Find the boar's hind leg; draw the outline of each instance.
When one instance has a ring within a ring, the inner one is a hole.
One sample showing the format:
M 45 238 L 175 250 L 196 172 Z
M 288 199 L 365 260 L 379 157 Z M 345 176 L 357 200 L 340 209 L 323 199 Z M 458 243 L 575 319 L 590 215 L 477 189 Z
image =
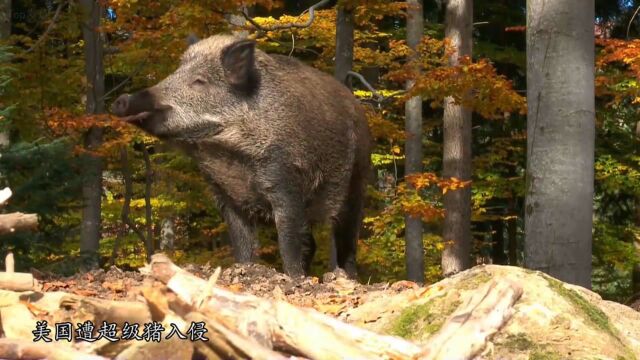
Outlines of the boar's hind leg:
M 363 183 L 358 179 L 353 179 L 348 196 L 333 226 L 333 238 L 335 255 L 337 264 L 333 262 L 332 266 L 336 266 L 344 270 L 350 277 L 355 279 L 357 275 L 356 264 L 356 246 L 362 219 L 363 203 L 364 198 L 363 189 Z
M 236 212 L 233 208 L 226 206 L 222 207 L 222 215 L 227 225 L 232 246 L 234 258 L 236 262 L 243 263 L 252 262 L 255 252 L 257 249 L 257 241 L 255 229 L 255 226 L 248 221 L 246 217 Z

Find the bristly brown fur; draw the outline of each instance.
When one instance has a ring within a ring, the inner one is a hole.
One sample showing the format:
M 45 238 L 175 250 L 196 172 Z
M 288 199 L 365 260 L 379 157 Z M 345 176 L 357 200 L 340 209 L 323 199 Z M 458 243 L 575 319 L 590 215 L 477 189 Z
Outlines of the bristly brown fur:
M 355 245 L 361 223 L 364 189 L 370 166 L 370 134 L 363 110 L 349 90 L 329 75 L 287 57 L 267 54 L 231 36 L 214 36 L 192 44 L 183 56 L 180 67 L 171 75 L 155 86 L 129 97 L 130 106 L 138 112 L 152 110 L 153 115 L 138 124 L 144 130 L 179 146 L 197 159 L 202 171 L 210 181 L 231 235 L 236 261 L 251 261 L 256 250 L 255 223 L 275 222 L 281 253 L 286 271 L 295 276 L 308 269 L 315 247 L 309 226 L 330 220 L 334 227 L 338 265 L 355 275 Z M 137 99 L 146 99 L 144 104 L 136 104 Z M 132 115 L 123 110 L 121 115 Z M 158 111 L 159 107 L 170 110 Z

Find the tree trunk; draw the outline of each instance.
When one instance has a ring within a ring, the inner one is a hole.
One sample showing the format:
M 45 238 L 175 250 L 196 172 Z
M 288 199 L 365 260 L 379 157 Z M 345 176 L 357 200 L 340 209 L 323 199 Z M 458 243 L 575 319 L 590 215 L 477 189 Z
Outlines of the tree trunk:
M 145 144 L 142 144 L 142 152 L 145 165 L 145 220 L 147 233 L 145 241 L 145 246 L 148 260 L 150 261 L 151 256 L 154 252 L 154 239 L 152 215 L 151 197 L 153 176 L 153 172 L 149 152 Z
M 352 70 L 353 60 L 354 32 L 354 23 L 352 11 L 341 6 L 337 9 L 336 28 L 336 50 L 334 75 L 337 80 L 351 88 L 350 82 L 347 82 L 347 73 Z
M 12 7 L 12 0 L 0 0 L 0 39 L 7 39 L 11 34 L 11 29 Z
M 517 230 L 517 218 L 510 218 L 507 223 L 508 243 L 508 253 L 509 265 L 514 266 L 518 266 L 518 253 Z
M 449 276 L 471 267 L 472 238 L 471 233 L 471 190 L 469 186 L 459 190 L 447 192 L 444 197 L 445 217 L 443 227 L 443 239 L 445 243 L 445 248 L 442 255 L 442 268 L 444 276 Z M 472 175 L 471 164 L 471 110 L 455 104 L 453 98 L 445 98 L 443 125 L 444 129 L 443 144 L 443 178 L 455 177 L 464 181 L 470 180 Z M 473 0 L 450 0 L 447 4 L 445 18 L 445 36 L 451 40 L 454 51 L 449 60 L 451 65 L 457 65 L 459 57 L 472 54 L 472 36 Z
M 493 264 L 506 264 L 507 260 L 504 251 L 504 224 L 503 220 L 497 220 L 492 223 L 492 256 Z
M 640 263 L 635 263 L 632 269 L 632 288 L 633 294 L 640 295 Z M 635 203 L 635 223 L 636 227 L 640 227 L 640 196 L 636 196 Z M 634 244 L 637 254 L 640 255 L 640 239 L 636 238 Z M 640 141 L 640 120 L 636 127 L 636 136 Z
M 248 30 L 244 29 L 244 25 L 246 24 L 246 20 L 244 16 L 237 14 L 229 14 L 225 16 L 226 20 L 231 26 L 232 34 L 238 37 L 242 38 L 246 38 L 249 34 Z M 245 12 L 250 15 L 250 8 L 243 6 L 237 10 L 241 12 Z
M 161 224 L 160 241 L 160 249 L 163 251 L 173 251 L 175 246 L 175 219 L 172 217 L 168 217 L 163 220 Z
M 104 85 L 103 46 L 102 37 L 99 32 L 100 20 L 103 10 L 99 2 L 88 0 L 81 0 L 80 4 L 85 14 L 85 20 L 82 26 L 82 30 L 84 42 L 85 62 L 85 72 L 87 80 L 86 109 L 87 114 L 99 114 L 104 112 Z M 82 189 L 83 203 L 80 250 L 87 258 L 89 267 L 97 267 L 97 252 L 99 247 L 101 220 L 101 203 L 103 162 L 99 157 L 88 153 L 85 157 L 85 178 Z M 101 128 L 93 127 L 86 132 L 84 142 L 85 148 L 91 152 L 101 146 L 103 132 Z
M 0 0 L 0 40 L 6 40 L 11 34 L 12 1 L 10 0 Z M 0 132 L 0 149 L 4 150 L 4 149 L 8 148 L 10 144 L 9 129 L 5 129 L 4 131 Z M 0 179 L 4 178 L 3 174 L 0 173 Z
M 592 228 L 594 181 L 595 104 L 594 95 L 594 0 L 528 0 L 527 5 L 527 96 L 528 100 L 526 197 L 525 212 L 525 267 L 540 270 L 563 281 L 591 288 Z
M 337 11 L 336 26 L 336 48 L 334 72 L 334 77 L 350 89 L 351 89 L 351 82 L 347 80 L 347 73 L 352 70 L 353 60 L 354 28 L 353 15 L 352 11 L 340 6 Z M 331 241 L 330 262 L 330 269 L 337 269 L 337 254 L 335 241 Z
M 632 272 L 632 290 L 634 294 L 640 294 L 640 263 L 636 263 L 633 267 Z M 635 225 L 640 228 L 640 197 L 637 197 L 635 201 Z M 640 254 L 640 239 L 636 239 L 634 242 L 635 247 L 638 254 Z
M 144 234 L 130 218 L 130 205 L 133 194 L 133 182 L 128 157 L 127 149 L 123 147 L 120 151 L 124 190 L 124 200 L 121 215 L 121 221 L 136 234 L 142 243 L 146 245 L 146 239 Z
M 405 129 L 407 136 L 405 144 L 405 176 L 416 173 L 421 173 L 423 169 L 422 163 L 423 159 L 422 140 L 422 97 L 413 97 L 405 103 Z M 405 252 L 407 275 L 408 279 L 420 283 L 424 282 L 424 269 L 423 223 L 421 218 L 405 215 Z M 407 17 L 407 43 L 414 51 L 419 44 L 423 35 L 424 28 L 423 5 L 423 0 L 409 0 L 408 4 Z M 409 89 L 414 85 L 415 81 L 408 81 L 405 88 Z

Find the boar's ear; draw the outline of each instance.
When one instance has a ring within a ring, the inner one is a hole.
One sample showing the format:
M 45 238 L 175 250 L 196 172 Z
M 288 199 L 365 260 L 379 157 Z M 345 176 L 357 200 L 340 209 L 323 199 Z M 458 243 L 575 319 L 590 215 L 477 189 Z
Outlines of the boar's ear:
M 255 42 L 250 40 L 240 40 L 226 47 L 222 52 L 222 64 L 227 82 L 236 90 L 247 93 L 251 92 L 257 85 L 257 75 L 255 67 Z
M 190 46 L 200 41 L 200 40 L 197 35 L 196 35 L 192 33 L 188 35 L 186 39 L 187 45 Z

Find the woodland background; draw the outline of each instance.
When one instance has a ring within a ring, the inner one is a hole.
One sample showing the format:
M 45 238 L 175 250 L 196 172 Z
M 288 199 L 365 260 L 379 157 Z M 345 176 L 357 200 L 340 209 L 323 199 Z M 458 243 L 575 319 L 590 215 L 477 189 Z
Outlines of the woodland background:
M 366 106 L 376 144 L 373 156 L 376 180 L 369 186 L 365 222 L 359 245 L 358 258 L 360 281 L 373 282 L 407 278 L 405 259 L 405 214 L 419 216 L 424 222 L 424 279 L 428 284 L 442 278 L 441 257 L 447 245 L 443 238 L 443 196 L 462 187 L 471 191 L 471 263 L 523 264 L 526 151 L 526 5 L 524 0 L 477 0 L 473 2 L 473 56 L 451 66 L 445 34 L 445 7 L 440 1 L 424 0 L 424 35 L 416 54 L 407 45 L 406 2 L 345 0 L 316 9 L 312 25 L 263 31 L 278 24 L 303 23 L 310 19 L 308 10 L 316 1 L 161 0 L 59 1 L 3 0 L 2 43 L 0 50 L 1 182 L 15 192 L 6 210 L 39 213 L 39 232 L 10 234 L 0 239 L 0 252 L 13 251 L 19 268 L 69 274 L 98 266 L 139 267 L 154 250 L 172 241 L 176 263 L 231 264 L 232 258 L 224 226 L 205 182 L 190 159 L 103 112 L 120 93 L 136 91 L 158 82 L 175 69 L 189 33 L 204 37 L 243 25 L 265 51 L 290 55 L 330 73 L 335 72 L 337 7 L 352 14 L 354 27 L 353 70 L 363 76 L 376 92 L 352 76 L 354 92 Z M 640 289 L 640 148 L 635 134 L 640 96 L 640 20 L 631 21 L 639 4 L 636 0 L 596 0 L 596 129 L 592 288 L 608 299 L 623 301 Z M 443 176 L 443 104 L 450 95 L 472 110 L 472 182 Z M 411 79 L 416 85 L 410 94 L 422 96 L 422 171 L 405 181 L 405 82 Z M 280 266 L 274 229 L 262 230 L 260 261 L 273 266 Z M 316 276 L 327 270 L 329 254 L 328 230 L 314 229 L 320 246 L 312 270 Z M 97 96 L 91 75 L 104 78 L 104 89 Z M 254 26 L 238 14 L 242 9 L 252 16 Z M 101 222 L 90 222 L 92 206 Z

